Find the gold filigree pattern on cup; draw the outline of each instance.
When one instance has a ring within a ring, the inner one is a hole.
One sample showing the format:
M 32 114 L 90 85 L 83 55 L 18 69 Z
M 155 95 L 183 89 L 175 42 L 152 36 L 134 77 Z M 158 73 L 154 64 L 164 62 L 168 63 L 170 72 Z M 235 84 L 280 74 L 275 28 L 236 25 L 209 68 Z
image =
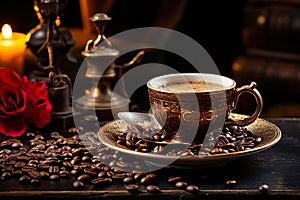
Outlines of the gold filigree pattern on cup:
M 227 77 L 212 74 L 190 73 L 185 74 L 176 74 L 164 75 L 153 79 L 147 82 L 149 99 L 153 115 L 159 123 L 166 131 L 171 138 L 175 137 L 184 141 L 187 142 L 201 143 L 208 132 L 215 132 L 223 128 L 224 125 L 234 125 L 245 126 L 254 122 L 258 117 L 262 109 L 262 99 L 260 94 L 256 88 L 256 82 L 237 88 L 235 81 Z M 230 115 L 237 105 L 239 96 L 244 93 L 249 93 L 255 97 L 256 103 L 255 113 L 241 120 L 236 120 L 230 117 Z M 199 84 L 199 88 L 206 85 L 207 89 L 205 90 L 192 90 L 188 86 L 186 90 L 179 91 L 175 89 L 180 83 L 190 85 L 192 81 L 193 84 Z M 161 85 L 168 85 L 169 90 L 165 90 Z M 208 85 L 211 85 L 218 87 L 210 90 Z M 170 89 L 173 83 L 175 88 Z M 189 140 L 194 137 L 193 141 Z

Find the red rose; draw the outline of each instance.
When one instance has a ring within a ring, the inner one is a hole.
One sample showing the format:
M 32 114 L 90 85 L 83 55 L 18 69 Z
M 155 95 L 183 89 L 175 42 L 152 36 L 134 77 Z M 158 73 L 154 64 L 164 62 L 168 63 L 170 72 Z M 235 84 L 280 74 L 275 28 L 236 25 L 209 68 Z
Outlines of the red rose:
M 16 137 L 22 135 L 25 131 L 28 125 L 34 125 L 40 128 L 44 127 L 50 120 L 51 116 L 50 112 L 52 107 L 48 98 L 46 82 L 32 82 L 28 81 L 27 77 L 20 78 L 11 68 L 0 68 L 0 132 L 8 136 Z

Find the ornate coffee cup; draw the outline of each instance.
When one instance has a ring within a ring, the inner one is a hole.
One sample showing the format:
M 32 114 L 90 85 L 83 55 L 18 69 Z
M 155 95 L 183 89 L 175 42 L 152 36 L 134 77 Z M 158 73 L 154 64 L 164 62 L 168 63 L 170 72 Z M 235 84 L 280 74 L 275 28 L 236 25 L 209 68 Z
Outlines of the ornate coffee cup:
M 170 139 L 177 139 L 185 142 L 196 143 L 202 143 L 207 133 L 212 134 L 217 134 L 223 129 L 224 125 L 230 125 L 245 126 L 251 124 L 257 119 L 261 112 L 263 103 L 262 98 L 259 92 L 256 88 L 256 82 L 249 84 L 236 89 L 236 82 L 228 77 L 213 74 L 195 73 L 179 73 L 160 76 L 149 80 L 147 84 L 150 104 L 153 115 L 166 132 Z M 244 93 L 250 93 L 255 97 L 256 103 L 256 107 L 254 112 L 251 116 L 245 115 L 244 119 L 234 119 L 231 115 L 232 111 L 236 108 L 240 95 Z

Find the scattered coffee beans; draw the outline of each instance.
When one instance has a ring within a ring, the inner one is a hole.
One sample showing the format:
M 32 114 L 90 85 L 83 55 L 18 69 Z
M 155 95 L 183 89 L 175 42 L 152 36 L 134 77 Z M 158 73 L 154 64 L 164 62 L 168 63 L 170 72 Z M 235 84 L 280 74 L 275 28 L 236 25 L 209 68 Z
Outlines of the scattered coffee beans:
M 128 163 L 126 157 L 119 152 L 112 150 L 100 143 L 97 137 L 97 133 L 81 129 L 71 128 L 65 134 L 69 135 L 64 137 L 64 133 L 54 132 L 49 133 L 35 132 L 29 132 L 25 134 L 23 139 L 9 138 L 0 142 L 0 183 L 4 182 L 8 179 L 12 178 L 16 178 L 20 184 L 27 184 L 38 185 L 43 181 L 48 180 L 59 183 L 59 181 L 66 179 L 73 180 L 72 185 L 75 190 L 82 190 L 86 184 L 92 184 L 96 187 L 105 187 L 116 182 L 123 183 L 126 190 L 131 193 L 137 193 L 140 187 L 145 187 L 146 191 L 153 193 L 157 193 L 161 192 L 160 188 L 155 184 L 158 178 L 158 173 L 146 173 L 135 171 L 130 172 L 132 173 L 123 172 L 122 169 L 127 168 L 142 169 L 142 162 L 138 162 Z M 198 156 L 201 148 L 205 149 L 202 144 L 192 145 L 185 151 L 180 151 L 164 152 L 164 146 L 157 146 L 146 142 L 141 138 L 146 135 L 148 139 L 159 141 L 171 140 L 163 130 L 154 130 L 150 129 L 141 133 L 129 126 L 127 133 L 116 133 L 116 142 L 129 148 L 135 151 L 158 154 L 162 153 L 169 155 Z M 224 128 L 213 149 L 209 149 L 204 153 L 211 154 L 228 153 L 250 149 L 261 142 L 261 138 L 254 136 L 252 132 L 244 128 L 233 126 Z M 193 193 L 199 192 L 199 188 L 184 181 L 183 176 L 170 176 L 167 181 L 175 187 Z M 259 191 L 263 192 L 267 192 L 270 188 L 266 185 L 259 186 Z M 226 185 L 231 187 L 237 182 L 234 180 L 227 180 Z M 79 131 L 83 131 L 83 134 L 78 135 Z

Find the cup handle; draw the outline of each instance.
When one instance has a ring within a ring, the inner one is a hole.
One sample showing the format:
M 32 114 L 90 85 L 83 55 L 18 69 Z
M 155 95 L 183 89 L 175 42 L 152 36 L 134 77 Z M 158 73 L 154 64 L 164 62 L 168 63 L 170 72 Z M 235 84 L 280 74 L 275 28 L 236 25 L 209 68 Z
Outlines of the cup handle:
M 237 106 L 238 101 L 241 94 L 245 93 L 249 93 L 253 95 L 255 97 L 256 103 L 256 108 L 254 113 L 250 116 L 243 119 L 232 119 L 229 115 L 229 120 L 224 123 L 227 125 L 233 125 L 244 126 L 248 125 L 252 123 L 257 119 L 260 114 L 262 110 L 263 104 L 262 98 L 258 90 L 255 87 L 258 85 L 254 82 L 250 82 L 252 83 L 250 85 L 246 85 L 236 89 L 236 92 L 234 98 L 232 110 L 234 110 Z

